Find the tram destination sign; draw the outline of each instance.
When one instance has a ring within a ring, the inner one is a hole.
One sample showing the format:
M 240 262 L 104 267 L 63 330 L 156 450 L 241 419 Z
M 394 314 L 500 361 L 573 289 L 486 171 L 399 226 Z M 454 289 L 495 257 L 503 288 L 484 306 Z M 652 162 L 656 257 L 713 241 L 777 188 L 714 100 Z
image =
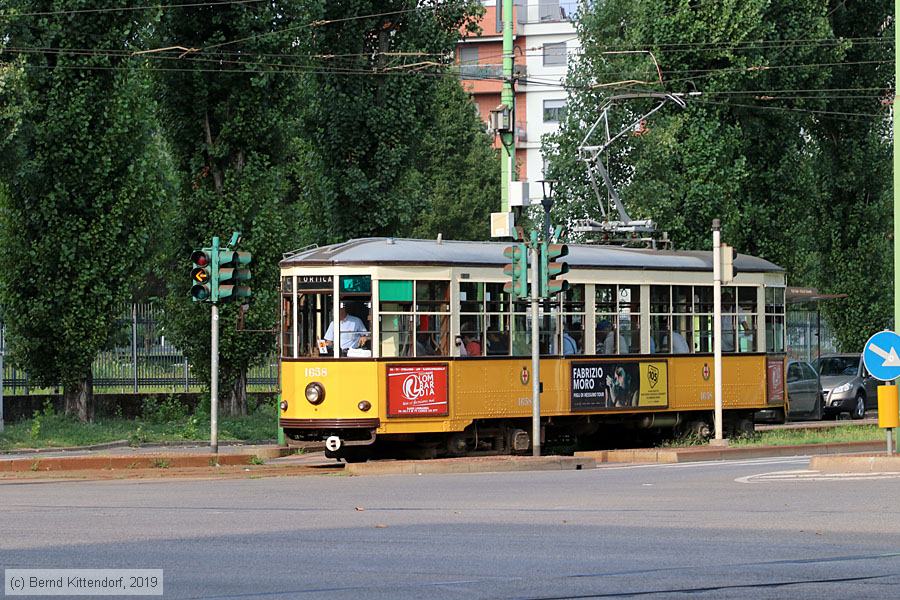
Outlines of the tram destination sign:
M 334 281 L 332 276 L 321 276 L 305 275 L 303 276 L 297 276 L 297 286 L 298 290 L 313 291 L 329 291 L 333 290 L 333 285 Z
M 579 361 L 571 363 L 571 410 L 576 411 L 646 408 L 664 408 L 668 406 L 668 378 L 667 363 L 663 361 L 646 362 L 636 361 L 610 360 L 611 361 Z

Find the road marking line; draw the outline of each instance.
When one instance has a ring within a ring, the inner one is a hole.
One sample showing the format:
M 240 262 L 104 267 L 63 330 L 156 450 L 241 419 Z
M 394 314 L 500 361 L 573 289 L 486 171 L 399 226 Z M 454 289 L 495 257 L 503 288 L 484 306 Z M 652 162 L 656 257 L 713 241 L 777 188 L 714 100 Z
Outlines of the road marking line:
M 810 470 L 806 471 L 785 471 L 765 473 L 746 476 L 734 479 L 738 483 L 753 483 L 806 481 L 819 482 L 835 481 L 839 482 L 896 479 L 900 478 L 900 473 L 867 472 L 863 473 L 823 473 L 819 471 Z

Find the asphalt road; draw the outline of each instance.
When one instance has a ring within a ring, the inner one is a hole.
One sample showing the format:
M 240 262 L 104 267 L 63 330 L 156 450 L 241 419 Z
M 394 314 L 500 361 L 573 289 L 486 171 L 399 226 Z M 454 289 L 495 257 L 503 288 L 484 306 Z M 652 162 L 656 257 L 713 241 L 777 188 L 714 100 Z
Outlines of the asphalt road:
M 528 599 L 631 597 L 640 598 L 897 598 L 900 583 L 900 476 L 834 477 L 805 472 L 808 460 L 800 458 L 720 463 L 612 467 L 583 471 L 414 476 L 347 477 L 338 475 L 272 479 L 216 481 L 0 483 L 0 565 L 6 568 L 164 568 L 166 598 L 290 598 L 357 599 L 369 598 Z

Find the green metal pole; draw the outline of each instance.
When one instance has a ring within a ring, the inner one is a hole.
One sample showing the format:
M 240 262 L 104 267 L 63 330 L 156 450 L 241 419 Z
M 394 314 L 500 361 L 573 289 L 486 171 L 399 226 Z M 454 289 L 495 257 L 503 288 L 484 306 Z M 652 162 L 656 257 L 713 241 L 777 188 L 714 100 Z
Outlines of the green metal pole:
M 897 332 L 900 327 L 900 152 L 897 141 L 900 134 L 900 121 L 897 116 L 900 112 L 900 94 L 897 87 L 900 82 L 900 26 L 898 26 L 897 19 L 900 15 L 900 0 L 895 0 L 895 18 L 894 22 L 895 36 L 895 74 L 893 108 L 893 189 L 893 227 L 894 249 L 894 295 L 893 330 Z M 900 385 L 900 379 L 895 379 L 892 385 Z M 890 429 L 887 434 L 890 436 Z
M 501 96 L 501 103 L 509 108 L 511 116 L 511 132 L 501 134 L 502 147 L 501 152 L 501 212 L 510 212 L 509 200 L 510 190 L 510 184 L 514 175 L 515 150 L 514 145 L 515 113 L 513 89 L 512 85 L 514 57 L 513 40 L 513 0 L 502 0 L 503 35 L 503 80 Z

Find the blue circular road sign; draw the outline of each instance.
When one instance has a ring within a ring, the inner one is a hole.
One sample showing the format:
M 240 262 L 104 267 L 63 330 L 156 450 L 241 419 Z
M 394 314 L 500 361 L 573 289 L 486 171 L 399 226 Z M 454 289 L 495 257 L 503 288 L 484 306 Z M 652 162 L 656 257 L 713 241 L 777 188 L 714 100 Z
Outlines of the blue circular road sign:
M 866 368 L 871 375 L 880 381 L 892 381 L 900 376 L 900 335 L 892 331 L 887 330 L 875 334 L 869 338 L 864 347 L 863 358 Z

